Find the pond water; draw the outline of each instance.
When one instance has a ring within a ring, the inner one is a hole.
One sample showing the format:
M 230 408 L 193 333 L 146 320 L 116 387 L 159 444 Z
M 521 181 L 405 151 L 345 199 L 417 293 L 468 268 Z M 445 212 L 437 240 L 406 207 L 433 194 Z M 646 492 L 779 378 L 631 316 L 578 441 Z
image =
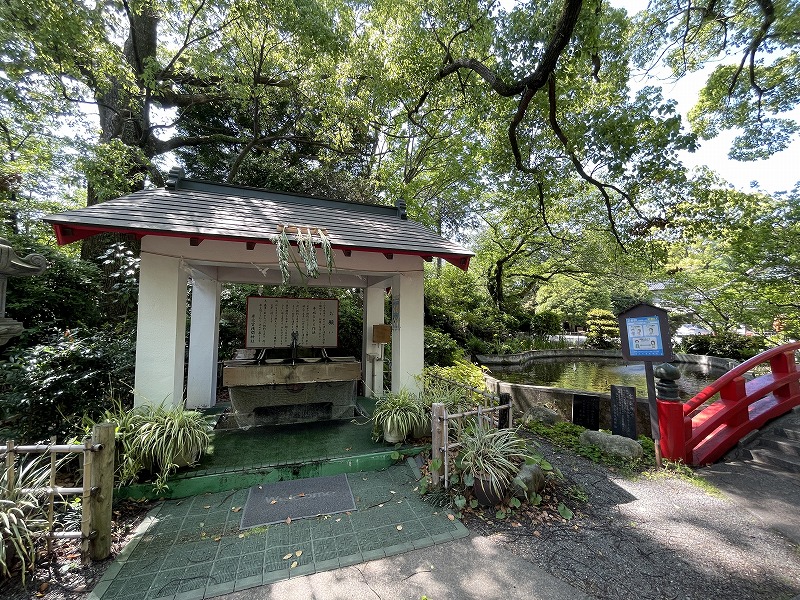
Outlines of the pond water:
M 635 386 L 638 397 L 647 397 L 644 362 L 626 362 L 619 359 L 608 359 L 594 358 L 586 359 L 564 358 L 551 359 L 531 361 L 520 368 L 502 370 L 498 368 L 492 368 L 492 375 L 498 379 L 512 383 L 535 385 L 605 393 L 610 393 L 610 385 Z M 725 369 L 714 369 L 703 365 L 691 363 L 674 363 L 681 373 L 681 377 L 678 382 L 681 398 L 686 401 L 725 373 Z

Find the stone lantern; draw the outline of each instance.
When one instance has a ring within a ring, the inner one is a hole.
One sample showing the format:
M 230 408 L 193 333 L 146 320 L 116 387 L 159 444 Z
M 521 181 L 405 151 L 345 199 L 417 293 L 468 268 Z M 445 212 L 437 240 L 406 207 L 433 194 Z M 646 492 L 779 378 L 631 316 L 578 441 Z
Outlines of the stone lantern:
M 6 302 L 6 292 L 7 280 L 9 276 L 26 276 L 37 275 L 43 272 L 47 266 L 47 262 L 44 256 L 37 254 L 30 254 L 22 258 L 17 255 L 6 239 L 0 238 L 0 347 L 8 342 L 11 338 L 20 335 L 24 329 L 23 324 L 5 316 Z

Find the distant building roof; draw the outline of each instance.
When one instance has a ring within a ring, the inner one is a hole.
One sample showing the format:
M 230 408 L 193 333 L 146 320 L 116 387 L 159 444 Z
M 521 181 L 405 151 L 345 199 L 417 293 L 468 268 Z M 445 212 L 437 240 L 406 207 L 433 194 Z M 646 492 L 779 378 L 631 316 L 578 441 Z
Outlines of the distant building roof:
M 182 170 L 172 169 L 165 188 L 147 189 L 92 206 L 44 217 L 44 221 L 52 224 L 59 244 L 66 244 L 105 232 L 129 233 L 140 237 L 147 235 L 190 238 L 194 245 L 206 240 L 240 241 L 246 243 L 270 243 L 273 236 L 286 227 L 298 226 L 324 229 L 334 249 L 415 255 L 426 259 L 441 258 L 466 270 L 473 253 L 459 245 L 443 238 L 422 225 L 406 218 L 404 202 L 395 207 L 356 203 L 182 178 Z

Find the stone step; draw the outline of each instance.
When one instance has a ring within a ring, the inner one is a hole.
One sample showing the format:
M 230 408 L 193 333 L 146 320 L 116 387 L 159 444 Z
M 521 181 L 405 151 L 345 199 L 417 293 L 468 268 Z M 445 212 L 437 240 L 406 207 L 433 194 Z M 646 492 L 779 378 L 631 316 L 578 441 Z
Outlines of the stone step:
M 783 454 L 795 457 L 800 457 L 800 440 L 795 440 L 782 436 L 774 435 L 778 432 L 774 432 L 772 435 L 768 434 L 761 436 L 758 440 L 758 446 L 775 450 Z
M 768 448 L 754 448 L 750 450 L 752 461 L 788 472 L 800 473 L 800 457 L 793 457 Z

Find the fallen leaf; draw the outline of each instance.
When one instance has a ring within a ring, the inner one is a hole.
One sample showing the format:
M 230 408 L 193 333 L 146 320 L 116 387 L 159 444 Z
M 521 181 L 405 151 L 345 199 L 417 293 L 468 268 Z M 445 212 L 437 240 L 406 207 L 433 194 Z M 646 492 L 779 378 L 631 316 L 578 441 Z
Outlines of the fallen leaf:
M 206 505 L 202 508 L 206 509 L 210 509 L 211 507 L 210 505 Z
M 39 586 L 38 590 L 43 593 L 47 591 L 49 587 L 49 583 L 45 582 L 44 582 Z
M 242 507 L 232 507 L 231 511 L 234 512 L 240 512 L 242 509 Z
M 287 560 L 291 558 L 293 554 L 289 553 L 284 556 L 283 555 L 283 560 Z
M 301 550 L 297 550 L 295 553 L 296 556 L 299 557 L 303 554 L 303 551 Z
M 263 488 L 260 484 L 258 487 L 259 490 L 262 490 Z
M 378 507 L 382 507 L 385 505 L 382 503 L 378 505 Z
M 335 518 L 335 522 L 340 522 L 341 520 L 341 518 L 337 518 L 336 520 Z
M 75 559 L 80 557 L 81 556 L 80 553 L 72 553 L 74 554 L 69 554 L 65 557 L 68 559 Z
M 212 539 L 216 542 L 219 542 L 221 540 L 221 536 L 217 535 L 219 536 L 216 536 Z
M 449 520 L 454 521 L 455 519 L 454 515 L 452 514 L 448 514 L 447 517 Z
M 541 533 L 537 530 L 538 531 L 534 531 L 533 534 L 536 537 L 540 537 L 541 535 Z
M 286 522 L 287 526 L 288 525 L 290 524 L 292 520 L 291 517 L 287 517 L 285 522 Z
M 296 568 L 298 565 L 298 561 L 293 561 L 290 566 L 290 569 Z
M 305 497 L 305 493 L 300 493 L 296 496 L 299 497 Z
M 347 447 L 346 446 L 345 451 L 349 451 L 353 448 L 351 447 Z
M 397 525 L 396 528 L 399 532 L 400 531 L 403 529 L 403 526 L 401 525 Z
M 246 534 L 242 533 L 237 536 L 241 539 L 242 539 L 246 536 L 244 535 Z
M 396 491 L 394 491 L 390 490 L 391 495 L 392 494 L 396 494 Z
M 277 502 L 277 500 L 273 500 L 269 503 L 272 505 L 276 504 Z

